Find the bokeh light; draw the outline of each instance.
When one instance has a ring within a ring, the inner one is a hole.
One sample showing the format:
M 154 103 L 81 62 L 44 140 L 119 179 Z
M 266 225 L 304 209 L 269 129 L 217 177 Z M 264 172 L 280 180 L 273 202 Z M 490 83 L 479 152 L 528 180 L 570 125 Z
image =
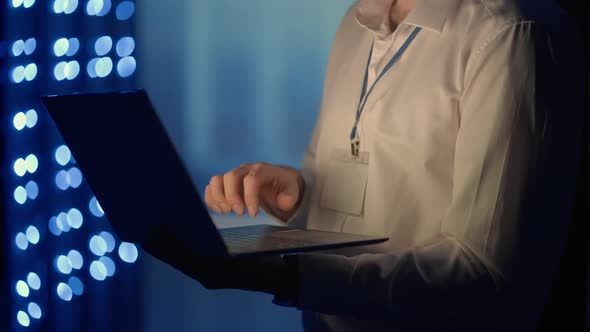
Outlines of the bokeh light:
M 70 301 L 72 298 L 72 291 L 71 287 L 67 284 L 62 282 L 57 285 L 57 289 L 56 289 L 58 297 L 63 300 L 66 301 Z
M 89 271 L 91 275 L 95 280 L 102 281 L 106 279 L 108 273 L 106 267 L 102 262 L 98 261 L 94 261 L 90 264 Z
M 70 260 L 72 267 L 73 268 L 77 270 L 81 269 L 83 266 L 83 258 L 80 252 L 76 250 L 70 250 L 67 256 Z
M 119 256 L 124 262 L 129 263 L 133 263 L 137 260 L 138 256 L 138 252 L 137 248 L 134 244 L 126 242 L 122 242 L 119 246 L 118 252 Z
M 16 290 L 17 294 L 24 298 L 28 297 L 30 292 L 27 283 L 21 280 L 18 280 L 16 284 Z
M 89 202 L 89 209 L 92 214 L 97 217 L 99 217 L 99 218 L 104 216 L 104 212 L 102 209 L 102 208 L 96 198 L 97 197 L 92 197 Z
M 38 243 L 40 239 L 40 235 L 39 230 L 34 226 L 32 225 L 27 228 L 25 233 L 26 235 L 27 240 L 32 244 L 36 244 Z
M 102 256 L 106 253 L 107 249 L 107 244 L 105 240 L 100 236 L 98 235 L 93 235 L 89 241 L 89 247 L 92 253 L 98 256 Z
M 40 319 L 42 316 L 42 312 L 40 307 L 37 303 L 33 302 L 30 302 L 27 309 L 28 309 L 29 316 L 35 319 Z
M 84 286 L 82 282 L 79 278 L 73 276 L 68 279 L 68 284 L 72 290 L 73 294 L 79 296 L 83 294 L 84 290 Z
M 30 272 L 27 276 L 27 283 L 30 288 L 34 290 L 39 290 L 41 287 L 41 281 L 39 277 L 36 273 L 32 272 Z
M 105 256 L 98 258 L 98 261 L 102 263 L 105 267 L 107 271 L 107 275 L 108 277 L 112 277 L 115 274 L 116 268 L 114 261 L 110 258 L 106 256 Z
M 130 18 L 133 16 L 135 9 L 134 3 L 130 1 L 123 1 L 117 6 L 116 11 L 116 15 L 117 19 L 122 21 Z

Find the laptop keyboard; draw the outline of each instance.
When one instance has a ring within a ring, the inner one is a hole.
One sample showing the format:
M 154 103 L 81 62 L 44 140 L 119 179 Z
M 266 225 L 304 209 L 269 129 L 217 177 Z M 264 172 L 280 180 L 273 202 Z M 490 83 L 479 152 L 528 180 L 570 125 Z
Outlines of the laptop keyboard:
M 312 244 L 310 242 L 297 239 L 283 238 L 280 233 L 287 231 L 284 227 L 270 226 L 265 225 L 260 227 L 241 227 L 220 229 L 219 231 L 230 252 L 266 251 L 302 247 Z

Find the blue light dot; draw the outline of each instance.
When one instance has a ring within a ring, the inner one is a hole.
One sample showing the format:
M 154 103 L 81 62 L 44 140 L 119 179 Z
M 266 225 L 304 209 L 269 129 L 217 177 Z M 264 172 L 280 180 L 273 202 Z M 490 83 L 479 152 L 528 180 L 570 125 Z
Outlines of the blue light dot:
M 98 77 L 103 78 L 109 75 L 111 72 L 113 68 L 113 64 L 112 60 L 108 57 L 102 57 L 97 60 L 95 67 L 95 71 Z
M 65 55 L 69 48 L 69 40 L 66 38 L 59 38 L 59 39 L 55 41 L 53 49 L 55 55 L 59 57 Z
M 17 320 L 20 325 L 24 327 L 28 327 L 30 324 L 30 319 L 28 315 L 23 311 L 22 310 L 17 313 Z
M 40 319 L 42 315 L 42 312 L 40 307 L 37 303 L 33 302 L 30 302 L 28 306 L 28 312 L 31 317 L 35 319 Z
M 97 11 L 96 15 L 99 16 L 104 16 L 110 11 L 112 4 L 111 5 L 111 0 L 97 0 L 97 4 L 98 2 L 102 2 L 102 7 L 101 9 Z
M 134 3 L 130 1 L 123 1 L 117 6 L 116 11 L 116 15 L 117 19 L 122 21 L 125 20 L 129 19 L 134 13 L 135 9 Z
M 82 174 L 78 168 L 74 167 L 72 167 L 68 172 L 70 179 L 70 186 L 74 188 L 78 188 L 81 185 L 82 181 Z
M 59 283 L 56 290 L 59 297 L 61 299 L 65 301 L 70 301 L 72 298 L 72 291 L 71 287 L 67 284 L 63 283 Z
M 38 197 L 39 191 L 39 189 L 37 184 L 35 181 L 31 180 L 25 186 L 25 190 L 29 199 L 34 200 Z
M 36 244 L 39 242 L 40 236 L 39 230 L 34 226 L 32 225 L 26 229 L 26 236 L 28 241 L 32 244 Z
M 24 52 L 25 44 L 23 40 L 18 40 L 14 42 L 12 46 L 12 52 L 13 56 L 19 56 Z
M 58 63 L 57 63 L 55 67 L 54 68 L 54 76 L 56 80 L 61 81 L 65 79 L 66 77 L 64 69 L 67 64 L 67 62 L 63 61 Z
M 16 130 L 20 131 L 21 130 L 26 126 L 27 120 L 26 114 L 22 112 L 18 112 L 14 117 L 13 120 L 13 124 Z
M 74 61 L 67 62 L 64 66 L 64 75 L 68 80 L 72 80 L 76 78 L 78 75 L 80 71 L 80 67 L 79 62 L 74 60 Z
M 130 76 L 135 72 L 136 68 L 136 62 L 134 57 L 128 56 L 119 60 L 119 61 L 117 65 L 117 69 L 119 76 L 124 78 Z
M 80 44 L 78 38 L 71 38 L 67 40 L 69 45 L 67 52 L 66 53 L 67 56 L 72 56 L 76 54 L 78 52 Z
M 32 272 L 30 272 L 27 277 L 27 282 L 29 287 L 34 290 L 39 290 L 41 286 L 41 281 L 39 277 L 36 273 Z
M 102 262 L 98 261 L 94 261 L 90 264 L 89 271 L 92 277 L 96 280 L 101 281 L 106 279 L 108 273 L 106 267 Z
M 12 70 L 11 77 L 13 82 L 16 83 L 21 83 L 25 78 L 25 67 L 23 66 L 17 66 Z
M 55 263 L 55 267 L 57 271 L 63 274 L 70 274 L 72 271 L 72 264 L 70 260 L 67 256 L 61 255 L 60 255 L 56 258 Z
M 98 62 L 99 58 L 92 58 L 88 63 L 87 68 L 87 72 L 90 78 L 95 78 L 98 76 L 96 72 L 96 66 Z
M 14 8 L 18 8 L 19 7 L 23 4 L 23 0 L 12 0 L 12 5 Z
M 104 257 L 100 257 L 98 261 L 102 263 L 106 268 L 108 277 L 112 277 L 115 274 L 116 268 L 115 264 L 112 259 L 106 256 L 102 256 Z
M 76 250 L 70 250 L 67 256 L 70 260 L 72 267 L 73 268 L 78 270 L 82 268 L 83 264 L 83 258 L 81 254 Z
M 20 186 L 16 188 L 14 192 L 14 198 L 17 203 L 21 204 L 21 205 L 25 203 L 27 198 L 27 193 L 24 187 Z
M 35 50 L 37 46 L 37 43 L 35 38 L 28 38 L 24 43 L 24 53 L 27 55 L 31 55 Z
M 107 245 L 106 250 L 106 252 L 110 253 L 115 249 L 116 245 L 115 239 L 111 233 L 104 231 L 98 235 L 104 239 Z
M 38 168 L 38 161 L 37 157 L 33 154 L 29 154 L 25 159 L 25 163 L 27 171 L 31 173 L 35 173 Z
M 89 247 L 92 253 L 98 256 L 102 256 L 106 253 L 107 249 L 107 244 L 105 240 L 101 237 L 96 235 L 93 235 L 89 241 Z
M 56 219 L 56 222 L 57 226 L 60 230 L 64 232 L 68 232 L 71 228 L 67 220 L 67 214 L 63 212 L 59 213 Z
M 16 235 L 15 240 L 15 244 L 18 248 L 22 250 L 26 250 L 28 247 L 29 242 L 25 234 L 21 232 L 20 232 Z
M 96 197 L 92 197 L 89 202 L 89 209 L 92 214 L 97 217 L 99 217 L 99 218 L 104 216 L 104 213 L 97 200 Z
M 28 285 L 24 281 L 20 280 L 16 282 L 16 291 L 18 295 L 25 298 L 29 296 L 29 289 Z
M 75 229 L 79 229 L 82 226 L 83 222 L 83 216 L 81 212 L 77 209 L 73 208 L 68 211 L 68 218 L 67 216 L 68 223 L 71 227 Z
M 103 36 L 99 38 L 98 38 L 95 43 L 95 51 L 98 56 L 103 56 L 110 52 L 112 48 L 113 42 L 112 43 L 112 38 L 108 36 Z
M 24 158 L 18 158 L 15 162 L 13 166 L 13 167 L 15 174 L 21 177 L 25 175 L 27 171 L 27 167 L 26 169 L 27 164 Z
M 36 125 L 38 120 L 38 116 L 37 112 L 33 109 L 29 109 L 25 114 L 26 120 L 26 125 L 28 128 L 32 128 Z
M 57 222 L 57 218 L 55 217 L 51 217 L 48 223 L 48 227 L 51 233 L 57 236 L 61 235 L 62 232 L 60 228 L 58 227 Z
M 79 296 L 83 294 L 84 290 L 84 286 L 82 282 L 79 278 L 73 276 L 69 278 L 68 283 L 68 284 L 72 290 L 73 294 Z
M 65 190 L 69 188 L 71 182 L 69 173 L 63 170 L 61 170 L 56 174 L 55 179 L 55 183 L 58 188 L 62 190 Z
M 122 242 L 119 246 L 118 253 L 121 259 L 125 262 L 129 263 L 133 263 L 137 260 L 138 256 L 138 252 L 137 248 L 134 244 L 126 242 Z
M 125 57 L 131 55 L 133 52 L 135 48 L 135 42 L 133 38 L 131 37 L 123 37 L 117 42 L 116 49 L 117 54 L 121 57 Z
M 29 63 L 25 68 L 25 78 L 27 81 L 31 81 L 36 77 L 38 69 L 37 70 L 37 65 L 34 63 Z
M 69 149 L 66 145 L 60 145 L 55 151 L 54 156 L 56 161 L 59 165 L 64 166 L 71 161 L 71 153 Z
M 29 8 L 33 6 L 35 2 L 35 0 L 24 0 L 23 3 L 23 4 L 25 8 Z

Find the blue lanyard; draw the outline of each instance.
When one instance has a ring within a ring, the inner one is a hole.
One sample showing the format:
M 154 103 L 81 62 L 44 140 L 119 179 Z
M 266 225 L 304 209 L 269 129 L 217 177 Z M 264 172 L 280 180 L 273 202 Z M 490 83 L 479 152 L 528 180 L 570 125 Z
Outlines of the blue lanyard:
M 368 78 L 368 73 L 373 51 L 374 44 L 371 48 L 365 74 L 360 99 L 356 114 L 355 122 L 350 135 L 351 145 L 351 149 L 353 156 L 358 156 L 360 141 L 358 138 L 358 124 L 367 101 L 374 88 L 380 80 L 393 66 L 403 54 L 416 37 L 421 30 L 422 29 L 417 26 L 401 47 L 394 55 L 384 68 L 380 75 L 377 78 L 368 91 L 367 92 Z

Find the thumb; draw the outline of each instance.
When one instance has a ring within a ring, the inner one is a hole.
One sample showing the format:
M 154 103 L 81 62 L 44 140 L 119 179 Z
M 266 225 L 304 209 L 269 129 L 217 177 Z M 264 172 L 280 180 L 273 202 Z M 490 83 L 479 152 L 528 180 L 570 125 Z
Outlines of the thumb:
M 277 207 L 281 210 L 286 212 L 292 210 L 295 206 L 297 204 L 298 196 L 287 192 L 279 192 L 277 196 L 276 197 L 276 201 Z

